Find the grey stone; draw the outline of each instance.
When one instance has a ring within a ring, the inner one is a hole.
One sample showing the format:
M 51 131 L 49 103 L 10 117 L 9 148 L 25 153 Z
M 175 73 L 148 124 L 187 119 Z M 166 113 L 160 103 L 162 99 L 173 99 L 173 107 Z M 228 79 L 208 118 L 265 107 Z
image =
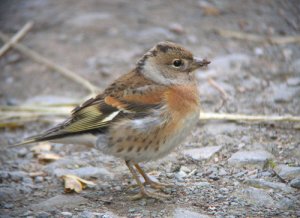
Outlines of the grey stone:
M 73 169 L 65 169 L 59 168 L 54 170 L 54 175 L 58 176 L 59 177 L 63 175 L 70 174 L 72 174 L 81 177 L 90 177 L 103 178 L 107 178 L 112 179 L 114 176 L 114 174 L 113 174 L 106 169 L 102 167 L 81 167 L 83 168 Z
M 180 170 L 181 171 L 178 171 L 175 175 L 176 180 L 180 182 L 184 181 L 184 179 L 187 175 L 185 172 Z
M 40 183 L 44 181 L 44 177 L 40 176 L 37 176 L 37 178 L 36 176 L 34 180 L 36 183 Z
M 5 205 L 4 203 L 4 208 L 7 209 L 12 209 L 14 206 L 14 204 L 10 203 L 6 203 Z
M 23 157 L 28 153 L 28 149 L 23 147 L 23 148 L 18 149 L 18 155 L 19 157 Z
M 211 184 L 208 182 L 198 182 L 194 184 L 195 186 L 196 187 L 202 189 L 206 188 L 211 187 Z
M 79 100 L 78 99 L 62 96 L 43 95 L 42 95 L 37 95 L 39 96 L 34 96 L 31 98 L 26 99 L 25 105 L 26 104 L 30 105 L 35 104 L 40 104 L 38 103 L 42 102 L 46 104 L 77 104 L 75 103 Z
M 81 27 L 79 28 L 86 27 L 97 27 L 97 24 L 99 27 L 99 23 L 103 23 L 104 19 L 105 20 L 111 19 L 112 15 L 110 13 L 102 12 L 104 13 L 96 12 L 92 13 L 81 14 L 67 21 L 67 24 L 77 27 Z
M 278 173 L 279 176 L 286 180 L 291 180 L 297 177 L 297 178 L 300 177 L 300 167 L 292 167 L 285 165 L 279 165 L 277 166 L 276 166 L 274 170 Z
M 13 54 L 9 54 L 6 59 L 9 64 L 10 62 L 10 64 L 18 62 L 21 58 L 20 54 L 16 53 L 11 53 Z
M 51 214 L 48 213 L 44 211 L 40 211 L 42 212 L 38 212 L 36 215 L 36 218 L 45 218 L 52 217 Z
M 191 211 L 187 209 L 182 208 L 179 208 L 175 209 L 175 210 L 173 214 L 173 218 L 207 218 L 212 217 L 210 216 L 196 212 Z
M 294 189 L 290 188 L 290 187 L 283 183 L 274 182 L 270 182 L 262 179 L 247 179 L 246 181 L 245 179 L 245 184 L 252 186 L 256 188 L 270 189 L 279 190 L 289 193 L 294 191 Z
M 293 78 L 289 78 L 287 81 L 287 85 L 290 86 L 299 86 L 300 84 L 300 77 L 291 77 Z
M 51 211 L 56 209 L 54 208 L 75 208 L 75 207 L 80 205 L 81 204 L 88 203 L 88 201 L 87 199 L 80 196 L 72 195 L 58 195 L 56 196 L 51 198 L 36 204 L 32 205 L 31 208 L 36 211 L 38 210 L 47 211 Z
M 219 136 L 217 137 L 221 139 L 217 140 L 221 143 L 224 139 L 224 136 L 221 136 L 220 138 L 220 134 L 225 134 L 236 133 L 234 132 L 239 131 L 243 128 L 233 123 L 223 123 L 218 122 L 216 126 L 216 123 L 209 123 L 207 124 L 203 127 L 206 132 L 215 136 Z
M 284 198 L 282 199 L 276 203 L 276 207 L 280 208 L 281 209 L 292 209 L 298 207 L 295 204 L 295 199 L 293 200 L 288 198 Z
M 87 211 L 82 211 L 84 212 L 80 213 L 80 217 L 83 218 L 93 218 L 100 217 L 101 214 L 99 214 L 97 212 L 97 214 L 93 212 Z M 99 216 L 96 215 L 98 214 Z
M 148 28 L 147 29 L 141 30 L 137 32 L 129 33 L 130 35 L 135 34 L 135 35 L 139 41 L 148 40 L 150 39 L 154 40 L 158 40 L 160 38 L 165 38 L 170 40 L 175 38 L 176 36 L 175 34 L 165 29 L 160 27 L 154 27 L 156 26 Z
M 274 102 L 290 102 L 294 97 L 298 95 L 300 90 L 299 87 L 294 87 L 288 86 L 285 84 L 278 84 L 280 85 L 275 85 L 271 87 L 273 93 L 272 97 Z
M 260 189 L 250 187 L 250 188 L 243 189 L 239 191 L 238 191 L 237 195 L 241 198 L 249 203 L 260 206 L 268 207 L 270 208 L 274 206 L 274 201 L 270 195 L 266 192 Z
M 290 183 L 290 186 L 294 188 L 300 189 L 300 177 L 298 178 L 293 179 Z
M 300 59 L 298 59 L 294 61 L 291 65 L 291 70 L 298 74 L 300 74 Z
M 21 181 L 27 176 L 27 173 L 26 173 L 22 171 L 12 171 L 14 172 L 9 172 L 9 175 L 12 180 L 16 182 Z
M 24 177 L 23 180 L 23 184 L 28 185 L 32 185 L 33 183 L 32 178 L 28 177 Z
M 200 148 L 196 148 L 190 149 L 183 151 L 184 155 L 185 155 L 197 161 L 206 160 L 210 159 L 211 157 L 222 149 L 222 146 L 208 146 L 206 147 Z
M 67 218 L 72 217 L 73 214 L 70 212 L 61 212 L 61 214 L 62 216 Z
M 5 171 L 0 171 L 0 178 L 3 179 L 7 179 L 9 176 L 9 172 Z
M 235 153 L 228 159 L 228 163 L 231 165 L 233 165 L 239 167 L 258 167 L 263 168 L 267 161 L 274 158 L 273 155 L 268 152 L 264 150 L 255 150 L 253 151 L 239 151 Z
M 0 187 L 0 202 L 7 201 L 14 199 L 17 197 L 17 193 L 15 189 L 16 188 L 4 187 Z

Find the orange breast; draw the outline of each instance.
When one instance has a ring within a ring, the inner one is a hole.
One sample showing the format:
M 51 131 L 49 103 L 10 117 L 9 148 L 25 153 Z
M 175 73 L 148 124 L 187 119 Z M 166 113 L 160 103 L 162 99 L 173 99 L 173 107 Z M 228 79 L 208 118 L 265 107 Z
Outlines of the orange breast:
M 170 87 L 167 91 L 165 95 L 167 104 L 171 112 L 180 116 L 184 116 L 191 112 L 198 110 L 200 102 L 199 101 L 199 96 L 198 91 L 196 85 L 191 86 L 185 85 L 179 85 L 181 86 L 176 86 Z

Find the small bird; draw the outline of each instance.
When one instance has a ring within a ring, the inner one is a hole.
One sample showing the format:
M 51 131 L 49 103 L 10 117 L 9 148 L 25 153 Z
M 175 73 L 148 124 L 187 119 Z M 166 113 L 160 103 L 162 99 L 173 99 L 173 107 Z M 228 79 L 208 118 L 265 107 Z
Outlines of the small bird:
M 161 199 L 167 195 L 146 190 L 145 185 L 161 190 L 169 184 L 159 183 L 151 180 L 138 164 L 140 163 L 155 160 L 168 154 L 186 138 L 197 122 L 200 109 L 199 96 L 194 71 L 211 63 L 205 59 L 197 59 L 191 52 L 179 45 L 171 42 L 160 42 L 142 56 L 133 70 L 117 79 L 100 94 L 88 100 L 73 110 L 70 117 L 62 123 L 39 135 L 30 138 L 19 144 L 27 144 L 35 142 L 46 141 L 62 143 L 72 143 L 93 145 L 104 153 L 124 159 L 126 164 L 140 188 L 140 192 L 131 198 L 136 199 L 144 197 L 156 198 Z M 144 179 L 144 184 L 140 178 L 138 172 Z

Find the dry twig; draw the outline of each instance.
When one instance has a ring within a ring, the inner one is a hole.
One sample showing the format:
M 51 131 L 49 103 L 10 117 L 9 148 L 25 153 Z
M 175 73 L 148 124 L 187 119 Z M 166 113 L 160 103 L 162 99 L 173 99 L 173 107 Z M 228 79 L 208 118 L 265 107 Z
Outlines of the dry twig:
M 275 116 L 257 115 L 253 115 L 233 114 L 225 114 L 212 113 L 200 112 L 199 120 L 219 120 L 238 121 L 243 121 L 262 122 L 276 121 L 285 122 L 300 122 L 300 116 L 293 116 L 289 115 L 281 116 Z
M 228 95 L 225 90 L 216 83 L 215 80 L 214 80 L 211 78 L 208 79 L 209 84 L 220 92 L 222 96 L 222 100 L 221 105 L 217 108 L 217 112 L 218 111 L 223 107 L 225 103 L 228 99 Z
M 251 41 L 258 42 L 269 42 L 273 44 L 279 44 L 300 43 L 300 35 L 290 36 L 284 36 L 280 37 L 280 36 L 271 37 L 267 37 L 254 34 L 251 34 L 243 32 L 229 30 L 221 29 L 215 29 L 216 32 L 220 35 L 227 38 L 233 38 L 238 39 Z
M 4 122 L 13 118 L 22 118 L 23 122 L 28 120 L 29 121 L 33 121 L 29 119 L 36 119 L 39 117 L 45 117 L 49 116 L 64 117 L 69 116 L 72 109 L 72 107 L 68 106 L 52 107 L 48 107 L 42 106 L 44 107 L 28 106 L 20 106 L 20 108 L 17 106 L 0 106 L 0 113 L 1 111 L 0 121 Z M 300 122 L 300 116 L 283 115 L 285 116 L 277 116 L 255 115 L 231 114 L 226 114 L 203 112 L 202 110 L 199 117 L 200 120 L 219 120 L 236 121 L 267 122 L 271 121 L 286 122 Z M 16 122 L 18 120 L 13 120 Z
M 11 46 L 13 47 L 25 55 L 29 57 L 35 61 L 44 65 L 51 69 L 52 69 L 62 74 L 68 78 L 82 85 L 86 88 L 93 93 L 98 93 L 99 89 L 87 80 L 78 75 L 72 71 L 62 66 L 56 64 L 50 60 L 42 56 L 36 52 L 23 45 L 19 43 L 13 42 L 11 42 Z M 10 41 L 9 37 L 0 31 L 0 39 L 7 43 Z
M 17 42 L 32 28 L 33 24 L 33 22 L 29 22 L 25 24 L 22 29 L 17 32 L 12 38 L 1 47 L 0 52 L 0 57 L 4 55 L 11 47 L 11 46 Z

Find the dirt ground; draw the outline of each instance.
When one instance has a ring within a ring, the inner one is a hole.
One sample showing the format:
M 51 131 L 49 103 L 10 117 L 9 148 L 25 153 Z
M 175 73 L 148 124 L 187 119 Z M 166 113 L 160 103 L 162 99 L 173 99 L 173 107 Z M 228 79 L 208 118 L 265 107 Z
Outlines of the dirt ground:
M 300 35 L 300 5 L 298 1 L 264 0 L 243 1 L 233 0 L 196 1 L 190 0 L 185 1 L 89 0 L 85 1 L 57 0 L 1 0 L 0 5 L 0 31 L 12 36 L 28 21 L 34 21 L 34 26 L 20 42 L 58 64 L 67 67 L 91 82 L 102 90 L 116 78 L 131 69 L 142 54 L 158 42 L 168 40 L 179 43 L 190 49 L 196 56 L 205 57 L 213 62 L 208 69 L 197 73 L 203 111 L 207 112 L 300 116 L 300 42 L 286 42 L 276 43 L 270 39 Z M 77 145 L 53 144 L 50 151 L 63 157 L 51 163 L 40 163 L 30 147 L 2 149 L 0 155 L 0 217 L 184 217 L 300 217 L 300 123 L 278 122 L 253 123 L 216 121 L 199 122 L 191 136 L 177 149 L 164 159 L 144 164 L 145 170 L 161 182 L 174 183 L 175 187 L 164 190 L 172 197 L 162 202 L 151 199 L 132 201 L 128 198 L 138 191 L 132 187 L 133 181 L 122 160 L 106 156 L 95 149 Z M 90 93 L 73 81 L 33 60 L 13 48 L 0 58 L 0 106 L 12 106 L 35 102 L 54 103 L 79 102 Z M 49 122 L 34 121 L 25 123 L 17 128 L 0 127 L 0 146 L 12 144 L 52 126 L 58 121 L 56 117 L 48 117 Z M 65 193 L 60 175 L 71 173 L 95 182 L 97 186 L 88 188 L 79 193 Z M 227 30 L 262 36 L 263 40 L 258 41 L 252 38 L 238 39 L 219 34 L 220 30 Z M 211 78 L 229 97 L 221 109 L 222 94 L 210 83 Z

